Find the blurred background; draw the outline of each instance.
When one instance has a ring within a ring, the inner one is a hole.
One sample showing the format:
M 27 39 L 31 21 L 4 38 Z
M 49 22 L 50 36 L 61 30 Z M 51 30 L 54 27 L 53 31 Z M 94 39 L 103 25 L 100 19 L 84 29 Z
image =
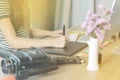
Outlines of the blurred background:
M 70 27 L 81 24 L 84 19 L 84 18 L 86 14 L 90 8 L 93 9 L 93 1 L 95 0 L 28 0 L 30 4 L 31 10 L 31 16 L 32 20 L 31 22 L 31 26 L 34 27 L 42 29 L 46 29 L 51 30 L 58 29 L 62 28 L 62 27 L 64 24 L 68 27 Z
M 64 24 L 65 24 L 67 28 L 73 27 L 78 25 L 80 26 L 84 20 L 86 15 L 89 10 L 97 11 L 96 5 L 100 4 L 100 3 L 104 4 L 109 10 L 111 8 L 113 1 L 114 0 L 28 0 L 30 4 L 31 12 L 31 26 L 34 27 L 41 29 L 53 30 L 57 29 L 61 29 Z M 114 30 L 116 26 L 117 29 L 118 27 L 119 29 L 120 24 L 119 20 L 120 18 L 120 14 L 119 16 L 120 10 L 119 11 L 120 7 L 120 1 L 118 0 L 117 1 L 115 12 L 118 13 L 114 15 L 114 20 L 112 17 L 112 22 L 110 23 L 114 23 Z

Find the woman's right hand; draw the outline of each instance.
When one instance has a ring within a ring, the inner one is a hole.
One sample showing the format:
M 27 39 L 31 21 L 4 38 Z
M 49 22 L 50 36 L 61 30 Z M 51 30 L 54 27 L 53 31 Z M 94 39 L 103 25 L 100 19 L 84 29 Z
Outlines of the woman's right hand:
M 61 48 L 65 47 L 66 39 L 66 37 L 64 36 L 60 36 L 56 38 L 52 38 L 50 41 L 51 47 Z

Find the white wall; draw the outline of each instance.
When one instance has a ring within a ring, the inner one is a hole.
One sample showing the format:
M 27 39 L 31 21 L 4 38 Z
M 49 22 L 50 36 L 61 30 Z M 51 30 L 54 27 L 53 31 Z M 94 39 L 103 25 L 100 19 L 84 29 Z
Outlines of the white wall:
M 72 5 L 71 0 L 56 0 L 56 6 L 55 19 L 55 23 L 54 28 L 55 30 L 60 29 L 61 29 L 64 24 L 66 27 L 69 27 L 70 18 L 71 8 L 71 3 Z
M 43 29 L 47 29 L 52 30 L 54 25 L 54 21 L 55 9 L 56 3 L 55 5 L 56 1 L 57 0 L 32 0 L 32 26 L 38 28 Z
M 43 29 L 50 29 L 50 30 L 54 28 L 55 20 L 55 10 L 57 6 L 56 5 L 56 0 L 32 0 L 33 7 L 32 14 L 33 14 L 32 17 L 33 17 L 32 20 L 33 23 L 32 24 L 33 27 L 35 27 Z M 70 0 L 73 2 L 71 2 L 72 4 L 70 18 L 70 27 L 71 27 L 82 24 L 82 23 L 84 20 L 86 15 L 89 10 L 93 10 L 94 8 L 94 0 Z M 101 3 L 105 5 L 106 7 L 110 9 L 112 4 L 113 0 L 96 0 L 96 5 L 100 4 Z M 119 25 L 119 14 L 117 14 L 112 22 L 113 23 L 117 25 L 118 27 Z M 117 8 L 116 8 L 117 10 L 115 11 L 120 11 L 119 9 L 120 7 L 120 0 L 117 0 Z M 63 19 L 61 18 L 63 17 L 59 18 L 59 19 Z M 64 0 L 60 0 L 62 1 Z M 113 22 L 114 21 L 116 22 Z
M 72 3 L 72 8 L 71 19 L 70 24 L 71 22 L 70 26 L 72 27 L 77 25 L 81 25 L 84 20 L 86 15 L 89 10 L 94 10 L 94 0 L 76 0 L 72 1 L 73 5 Z

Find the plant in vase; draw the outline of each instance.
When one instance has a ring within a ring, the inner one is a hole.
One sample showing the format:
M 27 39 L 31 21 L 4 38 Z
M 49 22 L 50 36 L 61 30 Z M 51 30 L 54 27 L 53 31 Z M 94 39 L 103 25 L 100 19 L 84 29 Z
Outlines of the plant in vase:
M 85 19 L 85 20 L 82 25 L 81 28 L 82 29 L 84 30 L 86 35 L 89 36 L 90 36 L 90 40 L 88 44 L 89 46 L 89 53 L 88 64 L 87 69 L 90 70 L 97 70 L 99 69 L 98 64 L 98 43 L 101 43 L 102 42 L 104 38 L 104 34 L 106 30 L 110 30 L 111 25 L 110 23 L 111 17 L 114 12 L 105 8 L 104 5 L 101 4 L 99 5 L 98 6 L 99 13 L 95 13 L 91 11 L 89 11 Z

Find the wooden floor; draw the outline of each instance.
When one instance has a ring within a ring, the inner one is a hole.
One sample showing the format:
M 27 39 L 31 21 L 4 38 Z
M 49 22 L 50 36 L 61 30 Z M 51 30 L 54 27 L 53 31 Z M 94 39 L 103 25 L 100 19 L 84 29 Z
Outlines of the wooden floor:
M 120 54 L 114 54 L 113 55 L 112 50 L 115 46 L 120 45 L 120 41 L 118 41 L 114 43 L 109 45 L 109 46 L 105 48 L 101 51 L 102 55 L 102 63 L 98 66 L 100 67 L 98 71 L 89 71 L 86 69 L 87 63 L 85 64 L 69 64 L 60 66 L 59 69 L 52 71 L 47 73 L 41 74 L 34 76 L 29 77 L 27 80 L 120 80 Z M 2 72 L 0 76 L 4 76 L 2 74 Z

